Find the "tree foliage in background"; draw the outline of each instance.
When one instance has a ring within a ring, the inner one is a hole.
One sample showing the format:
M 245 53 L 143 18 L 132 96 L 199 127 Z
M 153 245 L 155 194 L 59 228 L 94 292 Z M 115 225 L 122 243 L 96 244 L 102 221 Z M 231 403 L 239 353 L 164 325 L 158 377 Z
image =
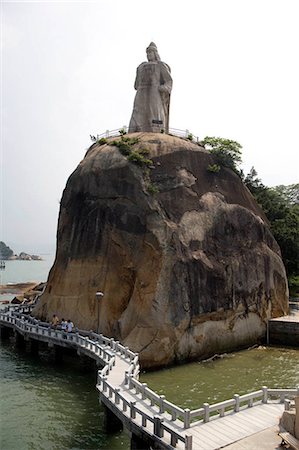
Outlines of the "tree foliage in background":
M 232 140 L 207 136 L 201 143 L 212 154 L 216 156 L 216 162 L 221 167 L 228 167 L 238 174 L 249 189 L 266 215 L 270 223 L 271 230 L 281 250 L 283 262 L 286 268 L 291 295 L 299 292 L 299 184 L 294 184 L 286 186 L 282 185 L 270 188 L 264 185 L 253 166 L 246 176 L 240 171 L 238 167 L 241 162 L 241 152 L 242 146 L 237 142 Z
M 238 166 L 241 162 L 241 152 L 242 146 L 238 142 L 231 140 L 223 138 L 217 137 L 212 137 L 206 136 L 200 144 L 204 146 L 212 154 L 216 156 L 216 161 L 219 165 L 223 167 L 227 167 L 240 174 Z
M 2 241 L 0 241 L 0 259 L 7 259 L 12 256 L 14 255 L 13 250 L 12 250 Z
M 244 179 L 244 182 L 251 192 L 265 213 L 270 223 L 272 232 L 280 247 L 283 261 L 285 265 L 288 277 L 290 290 L 291 294 L 295 294 L 299 289 L 299 184 L 294 184 L 287 186 L 282 185 L 270 188 L 264 185 L 258 177 L 256 171 L 253 166 L 249 173 Z

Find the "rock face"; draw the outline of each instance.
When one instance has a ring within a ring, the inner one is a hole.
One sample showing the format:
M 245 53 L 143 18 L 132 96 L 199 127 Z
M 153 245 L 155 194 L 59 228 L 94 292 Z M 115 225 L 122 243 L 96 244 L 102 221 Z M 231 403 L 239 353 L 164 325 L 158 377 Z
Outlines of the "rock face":
M 270 232 L 264 215 L 247 189 L 236 174 L 225 168 L 216 174 L 207 171 L 208 165 L 214 163 L 213 157 L 197 144 L 167 135 L 151 133 L 134 133 L 130 137 L 139 137 L 140 141 L 133 148 L 148 149 L 154 164 L 147 175 L 143 169 L 128 161 L 110 141 L 104 145 L 94 144 L 69 179 L 62 198 L 58 227 L 56 260 L 49 275 L 47 288 L 35 310 L 35 315 L 49 320 L 55 312 L 85 329 L 99 329 L 103 334 L 114 337 L 140 354 L 142 367 L 151 368 L 189 359 L 202 358 L 256 343 L 265 333 L 267 318 L 286 314 L 288 310 L 288 294 L 286 277 L 278 246 Z M 105 293 L 98 304 L 95 295 L 98 290 Z M 151 195 L 154 186 L 159 192 Z

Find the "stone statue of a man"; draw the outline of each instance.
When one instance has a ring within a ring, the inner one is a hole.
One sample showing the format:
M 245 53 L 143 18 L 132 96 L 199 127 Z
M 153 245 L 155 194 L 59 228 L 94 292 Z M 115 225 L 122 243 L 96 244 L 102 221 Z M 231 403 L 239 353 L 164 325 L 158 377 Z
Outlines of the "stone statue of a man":
M 134 86 L 137 91 L 134 102 L 133 111 L 129 126 L 129 132 L 145 131 L 148 132 L 159 132 L 163 129 L 167 134 L 169 127 L 169 115 L 170 95 L 172 87 L 172 78 L 170 72 L 170 67 L 165 63 L 161 61 L 155 44 L 152 41 L 146 50 L 147 54 L 148 62 L 141 63 L 138 67 Z

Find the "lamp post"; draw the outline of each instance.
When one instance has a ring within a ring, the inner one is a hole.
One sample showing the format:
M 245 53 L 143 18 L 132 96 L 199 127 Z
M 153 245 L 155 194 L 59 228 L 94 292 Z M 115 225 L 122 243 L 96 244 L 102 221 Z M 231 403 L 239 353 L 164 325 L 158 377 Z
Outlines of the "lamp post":
M 95 295 L 98 306 L 98 324 L 97 331 L 99 334 L 99 329 L 100 313 L 100 301 L 101 299 L 104 295 L 104 293 L 100 291 L 97 291 Z

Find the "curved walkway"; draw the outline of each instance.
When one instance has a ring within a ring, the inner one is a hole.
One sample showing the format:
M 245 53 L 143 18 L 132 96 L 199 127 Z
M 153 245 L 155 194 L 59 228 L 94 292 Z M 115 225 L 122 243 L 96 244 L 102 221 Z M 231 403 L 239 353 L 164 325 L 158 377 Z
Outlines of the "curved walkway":
M 170 449 L 176 448 L 188 450 L 201 449 L 218 449 L 272 426 L 277 425 L 284 407 L 289 408 L 289 399 L 299 394 L 299 389 L 269 389 L 265 387 L 258 391 L 241 396 L 235 395 L 233 399 L 212 405 L 206 403 L 200 408 L 195 410 L 183 409 L 166 400 L 164 395 L 159 395 L 148 388 L 147 384 L 138 382 L 139 372 L 139 364 L 138 355 L 112 338 L 108 338 L 98 334 L 81 330 L 76 333 L 67 333 L 52 329 L 48 323 L 38 321 L 30 316 L 31 308 L 27 306 L 17 307 L 9 307 L 0 312 L 0 326 L 13 328 L 27 340 L 31 339 L 47 342 L 48 344 L 74 348 L 79 354 L 83 354 L 92 358 L 104 366 L 98 373 L 97 386 L 101 400 L 123 423 L 125 427 L 141 438 L 158 442 L 161 448 Z

